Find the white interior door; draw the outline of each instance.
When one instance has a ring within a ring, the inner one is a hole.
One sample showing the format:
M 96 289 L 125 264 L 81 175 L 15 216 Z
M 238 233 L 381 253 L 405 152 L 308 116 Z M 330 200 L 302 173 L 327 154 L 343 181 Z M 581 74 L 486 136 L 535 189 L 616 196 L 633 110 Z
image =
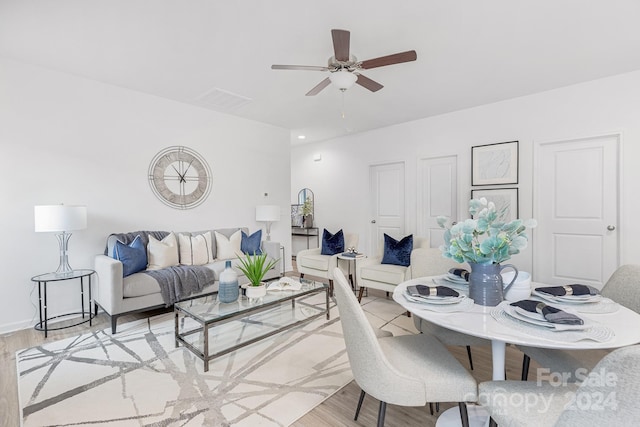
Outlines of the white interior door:
M 584 283 L 601 287 L 618 266 L 619 258 L 618 227 L 619 195 L 619 134 L 536 145 L 536 185 L 534 189 L 534 217 L 540 222 L 535 230 L 534 271 L 536 281 L 553 284 Z
M 405 226 L 405 168 L 403 162 L 370 166 L 371 217 L 370 254 L 374 255 L 378 253 L 380 243 L 383 239 L 383 234 L 385 233 L 395 238 L 400 238 L 404 236 Z
M 418 235 L 425 236 L 429 239 L 430 247 L 435 248 L 439 247 L 444 243 L 443 238 L 444 230 L 438 226 L 436 218 L 440 216 L 446 216 L 452 221 L 457 221 L 457 156 L 420 159 L 418 166 Z

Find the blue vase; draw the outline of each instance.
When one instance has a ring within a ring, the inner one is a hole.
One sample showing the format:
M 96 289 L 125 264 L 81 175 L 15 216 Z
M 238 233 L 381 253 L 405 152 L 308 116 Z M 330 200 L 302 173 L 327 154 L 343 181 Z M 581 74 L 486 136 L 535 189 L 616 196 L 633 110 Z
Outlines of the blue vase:
M 227 260 L 225 264 L 225 270 L 220 275 L 219 281 L 218 300 L 223 303 L 228 303 L 235 302 L 239 296 L 238 274 L 231 268 L 231 261 Z
M 469 262 L 471 269 L 469 277 L 469 297 L 474 300 L 475 304 L 486 306 L 496 306 L 504 300 L 504 295 L 505 289 L 501 274 L 502 269 L 513 268 L 516 272 L 513 281 L 505 288 L 507 289 L 511 286 L 517 277 L 518 271 L 515 266 L 508 264 L 503 265 L 490 263 L 484 264 L 473 263 Z

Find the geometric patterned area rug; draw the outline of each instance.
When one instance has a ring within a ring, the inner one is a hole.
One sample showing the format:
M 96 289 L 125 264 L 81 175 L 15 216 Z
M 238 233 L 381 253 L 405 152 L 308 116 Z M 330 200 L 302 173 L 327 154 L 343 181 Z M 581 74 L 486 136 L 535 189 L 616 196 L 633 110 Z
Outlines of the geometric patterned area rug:
M 332 305 L 331 320 L 327 321 L 324 316 L 210 361 L 208 372 L 204 372 L 202 361 L 182 346 L 175 348 L 174 333 L 174 314 L 170 313 L 117 326 L 119 333 L 112 335 L 109 328 L 19 351 L 16 355 L 22 422 L 25 427 L 62 426 L 288 426 L 353 379 L 345 349 L 337 308 Z M 228 322 L 230 328 L 250 328 L 268 321 L 271 314 L 267 311 L 247 322 Z M 231 329 L 225 331 L 216 327 L 220 334 L 239 333 Z M 324 303 L 324 295 L 318 303 Z

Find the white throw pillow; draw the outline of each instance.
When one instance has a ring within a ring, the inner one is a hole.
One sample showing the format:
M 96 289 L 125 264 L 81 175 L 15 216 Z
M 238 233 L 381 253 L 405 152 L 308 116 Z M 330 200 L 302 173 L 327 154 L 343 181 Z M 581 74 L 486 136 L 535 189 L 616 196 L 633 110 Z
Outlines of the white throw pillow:
M 212 260 L 212 252 L 211 250 L 212 240 L 210 231 L 205 233 L 193 236 L 187 234 L 179 233 L 178 235 L 180 264 L 185 265 L 202 265 L 210 263 Z
M 228 238 L 224 235 L 214 230 L 216 241 L 216 248 L 217 253 L 216 255 L 217 259 L 232 259 L 237 257 L 241 252 L 241 230 L 237 230 Z
M 156 270 L 180 264 L 179 263 L 178 244 L 174 233 L 172 232 L 160 241 L 155 238 L 151 235 L 148 235 L 149 241 L 147 248 L 148 260 L 148 270 Z

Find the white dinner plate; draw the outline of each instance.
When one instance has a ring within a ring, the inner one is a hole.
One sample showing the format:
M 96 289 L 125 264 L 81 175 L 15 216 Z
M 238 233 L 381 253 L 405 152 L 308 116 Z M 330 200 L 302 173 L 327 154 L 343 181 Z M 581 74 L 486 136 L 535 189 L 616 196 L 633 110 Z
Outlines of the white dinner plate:
M 530 318 L 530 319 L 544 322 L 548 322 L 541 313 L 536 312 L 534 313 L 517 306 L 513 306 L 514 311 L 518 314 L 525 317 Z
M 505 313 L 515 319 L 531 324 L 548 328 L 554 328 L 554 325 L 544 319 L 540 314 L 536 313 L 532 313 L 518 307 L 508 305 L 504 307 L 505 309 Z M 533 317 L 534 314 L 538 316 Z
M 436 285 L 449 287 L 455 290 L 462 291 L 468 291 L 468 282 L 454 282 L 449 280 L 442 276 L 432 278 L 432 282 Z
M 599 295 L 592 295 L 564 296 L 555 296 L 535 290 L 534 289 L 533 294 L 539 297 L 547 300 L 553 302 L 576 304 L 592 303 L 601 301 L 603 296 Z
M 455 275 L 451 273 L 448 273 L 442 277 L 444 279 L 454 283 L 464 284 L 468 284 L 468 281 L 459 276 Z
M 580 325 L 575 325 L 561 324 L 549 322 L 539 313 L 532 313 L 519 307 L 509 306 L 511 305 L 505 305 L 504 309 L 505 313 L 515 319 L 532 325 L 544 327 L 553 330 L 557 331 L 580 330 L 588 329 L 590 326 L 586 324 Z
M 565 342 L 576 342 L 588 339 L 599 342 L 605 342 L 609 341 L 613 338 L 614 334 L 610 328 L 585 318 L 584 317 L 585 325 L 563 325 L 546 322 L 546 325 L 538 324 L 534 324 L 534 320 L 520 315 L 515 312 L 514 307 L 507 303 L 503 302 L 491 310 L 491 315 L 496 321 L 521 332 L 553 341 Z
M 439 297 L 435 296 L 425 297 L 414 297 L 405 292 L 404 295 L 408 301 L 424 304 L 455 304 L 461 302 L 465 297 L 464 295 L 460 295 L 457 297 Z

